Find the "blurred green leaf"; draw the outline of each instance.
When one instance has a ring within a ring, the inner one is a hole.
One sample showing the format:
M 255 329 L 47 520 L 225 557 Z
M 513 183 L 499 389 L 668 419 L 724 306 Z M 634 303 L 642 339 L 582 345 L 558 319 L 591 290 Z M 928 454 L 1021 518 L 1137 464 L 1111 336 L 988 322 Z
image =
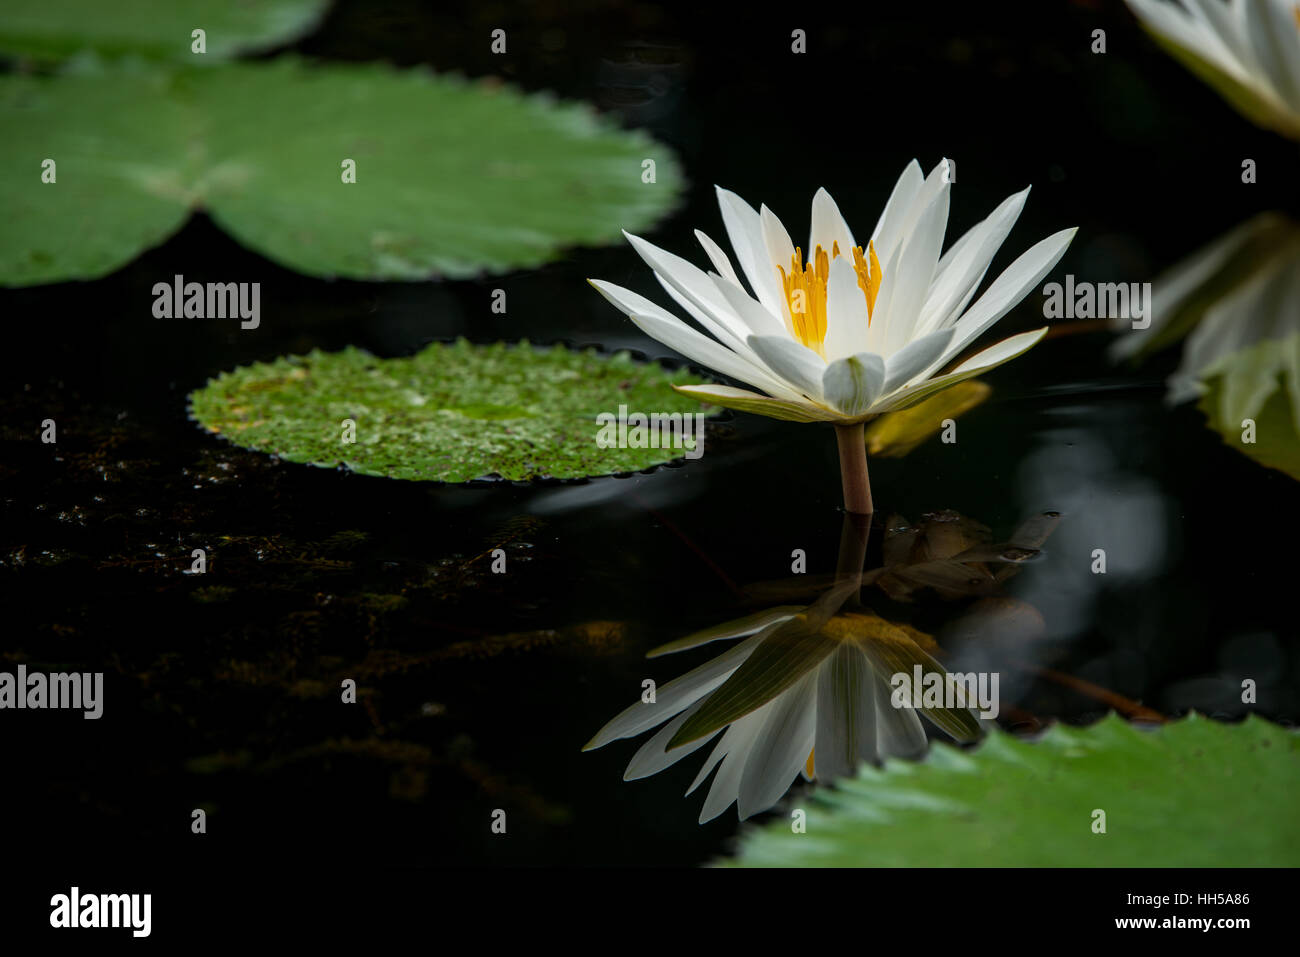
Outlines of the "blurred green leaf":
M 60 59 L 89 49 L 106 56 L 130 54 L 159 59 L 182 60 L 199 64 L 290 43 L 316 28 L 328 5 L 328 0 L 134 0 L 114 4 L 101 0 L 7 0 L 0 8 L 0 52 L 42 59 Z M 192 52 L 192 33 L 196 28 L 205 30 L 205 53 Z
M 816 790 L 807 805 L 806 833 L 792 833 L 787 817 L 743 834 L 733 866 L 1215 867 L 1300 865 L 1300 818 L 1292 810 L 1300 778 L 1300 736 L 1252 715 L 1244 724 L 1228 725 L 1197 716 L 1145 731 L 1113 716 L 1084 729 L 1057 725 L 1031 743 L 997 730 L 971 752 L 936 743 L 920 763 L 888 761 L 883 769 L 865 766 L 856 778 Z M 1105 833 L 1094 833 L 1095 810 L 1105 811 Z
M 1300 333 L 1281 340 L 1264 340 L 1249 348 L 1220 359 L 1205 372 L 1206 391 L 1198 404 L 1210 427 L 1220 434 L 1227 444 L 1260 463 L 1300 480 Z M 1246 419 L 1254 420 L 1253 430 L 1243 424 Z M 1254 442 L 1244 440 L 1249 434 Z
M 0 285 L 23 285 L 99 277 L 121 266 L 177 229 L 192 210 L 202 209 L 238 240 L 288 268 L 316 276 L 372 280 L 418 280 L 439 276 L 460 277 L 540 265 L 571 244 L 601 244 L 652 224 L 674 202 L 683 182 L 674 155 L 641 133 L 616 130 L 584 105 L 558 102 L 486 81 L 475 82 L 373 65 L 311 66 L 284 57 L 270 64 L 236 64 L 166 73 L 122 69 L 47 78 L 0 76 L 0 136 L 8 145 L 0 185 L 0 214 L 8 225 L 0 244 Z M 42 160 L 57 162 L 57 182 L 41 182 Z M 654 159 L 657 183 L 642 183 L 642 163 Z M 342 182 L 344 160 L 355 161 L 356 183 Z
M 670 373 L 657 365 L 635 362 L 626 352 L 605 357 L 594 350 L 534 349 L 528 343 L 473 345 L 462 339 L 453 344 L 434 343 L 410 358 L 381 359 L 353 348 L 334 353 L 319 352 L 241 367 L 217 377 L 190 396 L 192 415 L 202 426 L 240 446 L 274 454 L 289 461 L 332 467 L 341 465 L 358 473 L 399 479 L 463 482 L 495 475 L 506 479 L 575 478 L 642 469 L 683 457 L 683 449 L 598 448 L 596 415 L 624 404 L 633 409 L 688 413 L 699 407 L 666 386 L 694 377 L 687 368 Z M 343 444 L 343 421 L 355 422 L 355 443 Z
M 939 432 L 945 419 L 956 418 L 983 402 L 991 393 L 991 387 L 977 380 L 969 380 L 957 384 L 908 408 L 884 414 L 867 425 L 865 435 L 869 456 L 902 458 L 931 436 Z

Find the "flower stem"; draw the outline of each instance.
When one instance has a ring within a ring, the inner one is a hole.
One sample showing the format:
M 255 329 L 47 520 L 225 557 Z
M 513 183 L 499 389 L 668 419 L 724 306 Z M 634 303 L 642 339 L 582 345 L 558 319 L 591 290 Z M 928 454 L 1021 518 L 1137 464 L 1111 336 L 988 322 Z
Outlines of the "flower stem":
M 852 425 L 835 425 L 841 470 L 844 503 L 846 510 L 851 513 L 869 515 L 874 512 L 868 470 L 863 422 Z

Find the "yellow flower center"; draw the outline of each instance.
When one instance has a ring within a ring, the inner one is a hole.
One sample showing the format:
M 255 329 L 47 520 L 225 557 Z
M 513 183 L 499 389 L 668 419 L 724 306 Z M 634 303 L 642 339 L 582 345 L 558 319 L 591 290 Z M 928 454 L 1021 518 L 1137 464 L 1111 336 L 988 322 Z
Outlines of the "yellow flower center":
M 831 260 L 842 256 L 837 243 L 833 243 L 830 255 L 819 244 L 807 263 L 802 262 L 802 250 L 796 246 L 789 271 L 778 265 L 790 320 L 792 333 L 798 341 L 824 357 L 823 347 L 827 326 L 826 302 Z M 858 284 L 866 299 L 869 322 L 882 281 L 881 268 L 873 244 L 869 242 L 866 252 L 859 246 L 852 249 L 852 260 Z

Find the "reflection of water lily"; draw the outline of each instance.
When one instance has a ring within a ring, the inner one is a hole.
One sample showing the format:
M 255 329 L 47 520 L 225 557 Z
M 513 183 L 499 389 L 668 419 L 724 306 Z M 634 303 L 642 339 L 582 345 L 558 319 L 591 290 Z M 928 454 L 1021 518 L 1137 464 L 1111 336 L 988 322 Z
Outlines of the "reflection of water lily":
M 810 608 L 772 609 L 673 644 L 674 651 L 716 640 L 753 635 L 721 656 L 658 689 L 655 704 L 636 703 L 609 722 L 586 747 L 591 749 L 669 722 L 640 748 L 627 767 L 625 780 L 639 779 L 663 770 L 710 743 L 722 726 L 671 748 L 678 738 L 692 735 L 691 721 L 706 727 L 725 719 L 724 730 L 688 792 L 693 792 L 716 767 L 717 771 L 699 819 L 703 824 L 736 803 L 742 820 L 776 805 L 798 774 L 826 783 L 854 773 L 859 763 L 892 756 L 915 757 L 926 748 L 926 736 L 915 710 L 892 707 L 889 676 L 920 665 L 925 672 L 945 672 L 921 645 L 934 646 L 926 635 L 869 614 L 846 612 L 825 617 L 817 627 L 818 613 Z M 980 726 L 968 710 L 930 708 L 921 713 L 960 741 L 977 737 Z M 727 721 L 728 715 L 762 700 L 761 704 Z
M 949 208 L 949 166 L 945 160 L 926 178 L 915 160 L 903 171 L 868 242 L 860 246 L 827 191 L 819 190 L 814 198 L 808 253 L 795 246 L 781 221 L 764 205 L 758 212 L 729 190 L 717 190 L 724 224 L 741 268 L 739 274 L 724 251 L 704 233 L 695 233 L 716 271 L 706 271 L 633 235 L 628 237 L 672 299 L 713 337 L 705 336 L 643 296 L 604 281 L 591 283 L 646 333 L 691 359 L 766 393 L 719 385 L 677 386 L 679 391 L 719 405 L 792 421 L 827 421 L 839 426 L 846 506 L 855 513 L 872 511 L 861 424 L 886 411 L 905 408 L 946 387 L 997 366 L 1031 348 L 1047 330 L 1018 334 L 987 348 L 942 374 L 938 373 L 1025 296 L 1061 258 L 1076 230 L 1066 229 L 1039 242 L 1013 262 L 972 305 L 972 299 L 992 259 L 1017 219 L 1029 190 L 1011 196 L 941 255 Z
M 930 637 L 906 625 L 895 625 L 860 607 L 858 595 L 867 536 L 866 520 L 846 515 L 837 577 L 813 604 L 771 608 L 664 645 L 649 654 L 654 657 L 729 639 L 746 638 L 722 655 L 659 688 L 651 701 L 643 700 L 622 711 L 595 735 L 585 751 L 664 725 L 632 758 L 624 779 L 647 777 L 672 765 L 721 735 L 687 794 L 717 770 L 700 818 L 704 823 L 736 803 L 742 819 L 774 806 L 798 774 L 825 783 L 854 774 L 860 762 L 920 755 L 927 740 L 916 710 L 891 703 L 891 678 L 919 669 L 926 679 L 946 683 L 948 674 L 930 654 L 938 649 Z M 960 741 L 978 738 L 981 726 L 966 705 L 975 703 L 957 690 L 955 701 L 924 703 L 919 709 L 931 722 Z
M 1300 138 L 1300 17 L 1295 0 L 1182 0 L 1181 4 L 1162 0 L 1128 0 L 1130 6 L 1154 36 L 1173 54 L 1253 122 L 1294 138 Z

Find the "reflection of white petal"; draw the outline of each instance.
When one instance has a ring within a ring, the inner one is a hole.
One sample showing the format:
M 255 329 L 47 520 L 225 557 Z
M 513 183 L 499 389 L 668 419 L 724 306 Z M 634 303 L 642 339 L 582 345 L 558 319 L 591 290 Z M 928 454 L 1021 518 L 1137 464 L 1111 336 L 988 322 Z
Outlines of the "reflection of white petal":
M 772 807 L 780 800 L 806 762 L 815 734 L 816 692 L 816 674 L 814 669 L 777 697 L 772 709 L 746 760 L 738 795 L 738 812 L 742 820 Z
M 699 701 L 668 724 L 643 744 L 630 761 L 624 775 L 624 780 L 629 781 L 647 777 L 666 769 L 707 744 L 717 735 L 708 735 L 668 751 L 666 746 L 673 736 L 688 719 L 697 712 L 704 702 Z
M 775 699 L 733 723 L 719 745 L 719 750 L 725 748 L 720 766 L 712 784 L 699 818 L 699 823 L 703 824 L 716 817 L 737 801 L 741 778 L 749 752 L 762 730 L 769 712 L 777 705 Z
M 873 670 L 872 677 L 875 688 L 875 701 L 877 724 L 877 747 L 880 758 L 893 757 L 909 758 L 919 756 L 926 749 L 927 739 L 916 710 L 906 707 L 894 708 L 890 701 L 892 689 L 883 675 Z
M 658 725 L 674 716 L 717 688 L 739 667 L 766 636 L 760 633 L 736 646 L 721 655 L 657 689 L 655 703 L 636 702 L 607 723 L 583 750 L 599 748 L 613 740 L 633 736 Z
M 824 784 L 853 775 L 860 760 L 874 761 L 876 757 L 876 717 L 870 664 L 860 648 L 852 643 L 843 643 L 818 668 L 816 734 L 814 764 L 815 777 Z

